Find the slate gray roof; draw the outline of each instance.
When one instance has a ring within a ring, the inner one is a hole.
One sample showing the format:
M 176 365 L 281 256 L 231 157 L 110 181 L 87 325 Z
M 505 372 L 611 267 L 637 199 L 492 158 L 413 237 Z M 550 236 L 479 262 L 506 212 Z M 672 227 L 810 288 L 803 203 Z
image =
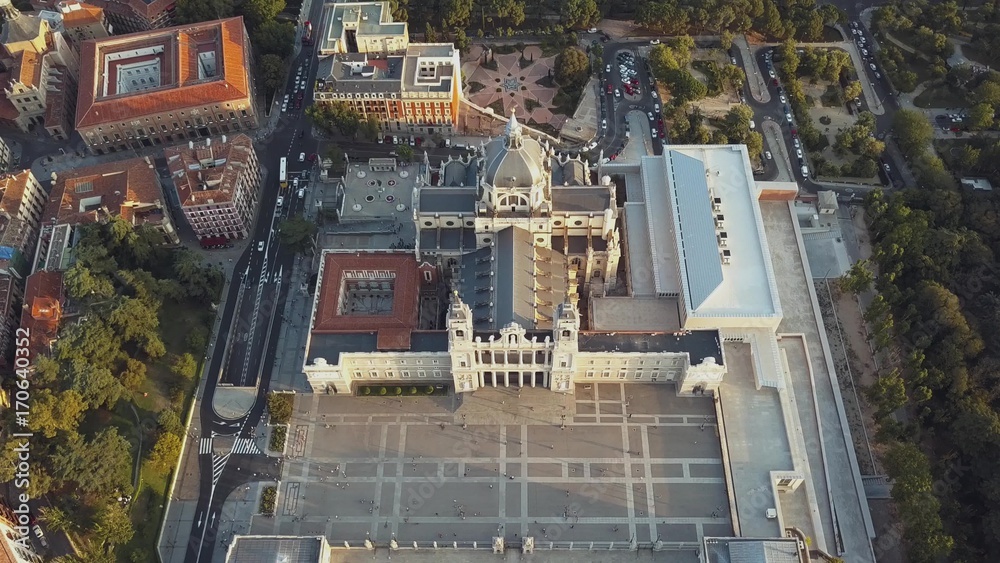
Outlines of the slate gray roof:
M 606 187 L 571 187 L 553 186 L 551 190 L 553 209 L 555 211 L 603 213 L 611 204 L 610 190 Z
M 494 300 L 494 293 L 491 289 L 494 278 L 491 274 L 492 258 L 492 248 L 485 247 L 463 255 L 461 261 L 458 289 L 461 298 L 472 309 L 474 327 L 478 329 L 492 329 L 492 323 L 489 319 L 494 315 L 489 304 Z
M 676 151 L 670 151 L 670 164 L 669 171 L 678 218 L 677 226 L 680 231 L 681 251 L 686 266 L 687 284 L 691 302 L 687 306 L 696 311 L 723 282 L 723 273 L 715 226 L 715 218 L 705 176 L 705 165 L 699 160 Z
M 420 246 L 422 251 L 431 251 L 438 250 L 459 251 L 465 249 L 474 249 L 476 245 L 475 229 L 465 228 L 454 228 L 430 229 L 424 228 L 419 232 L 420 240 Z
M 473 160 L 467 163 L 458 160 L 454 160 L 443 165 L 443 185 L 452 187 L 469 186 L 477 186 L 477 161 Z
M 438 212 L 449 213 L 466 213 L 470 215 L 474 214 L 476 209 L 477 191 L 476 187 L 462 188 L 444 188 L 422 187 L 419 193 L 419 213 L 434 213 Z
M 541 180 L 544 174 L 542 160 L 544 150 L 536 140 L 526 136 L 521 139 L 520 147 L 510 148 L 506 145 L 508 141 L 506 137 L 495 138 L 486 145 L 486 166 L 484 178 L 486 182 L 493 186 L 504 187 L 529 187 Z
M 509 227 L 497 233 L 497 240 L 494 252 L 496 258 L 495 267 L 497 277 L 494 313 L 494 327 L 498 329 L 512 322 L 516 322 L 524 328 L 533 328 L 535 324 L 535 277 L 533 259 L 534 248 L 531 234 L 526 230 L 516 227 Z
M 232 547 L 227 558 L 227 563 L 273 563 L 277 561 L 285 563 L 319 563 L 322 550 L 322 539 L 318 537 L 268 537 L 236 536 Z
M 588 171 L 583 161 L 576 159 L 572 159 L 562 164 L 557 157 L 553 157 L 550 161 L 552 172 L 552 186 L 561 186 L 565 184 L 572 186 L 580 186 L 588 184 Z
M 708 563 L 802 563 L 800 558 L 795 540 L 789 539 L 754 539 L 732 538 L 706 538 L 705 541 Z
M 707 358 L 712 356 L 719 365 L 723 365 L 722 341 L 718 330 L 681 331 L 676 336 L 672 333 L 586 332 L 580 332 L 579 337 L 579 348 L 581 352 L 619 352 L 623 353 L 636 352 L 685 352 L 689 354 L 691 365 L 697 365 Z

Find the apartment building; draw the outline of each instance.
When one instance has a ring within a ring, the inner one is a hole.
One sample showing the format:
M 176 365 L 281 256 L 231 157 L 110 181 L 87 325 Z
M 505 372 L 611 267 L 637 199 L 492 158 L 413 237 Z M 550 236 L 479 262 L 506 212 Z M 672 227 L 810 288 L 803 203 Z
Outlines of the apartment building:
M 242 19 L 238 17 L 84 42 L 81 52 L 81 76 L 76 115 L 76 128 L 92 153 L 103 154 L 251 130 L 258 126 L 255 89 L 251 75 L 251 46 Z
M 459 51 L 450 43 L 410 44 L 405 22 L 392 22 L 387 2 L 364 2 L 327 5 L 324 14 L 324 35 L 320 38 L 318 52 L 320 58 L 314 94 L 314 103 L 345 103 L 366 117 L 373 116 L 380 122 L 385 131 L 415 134 L 451 133 L 457 125 L 461 92 L 461 68 Z
M 178 244 L 179 237 L 168 212 L 154 165 L 148 157 L 105 163 L 63 172 L 54 177 L 49 202 L 43 213 L 43 226 L 38 242 L 33 270 L 60 270 L 68 268 L 73 229 L 76 225 L 105 221 L 113 217 L 121 217 L 134 226 L 146 225 L 157 229 L 163 236 L 164 243 Z
M 47 197 L 44 190 L 34 177 L 30 170 L 24 170 L 14 174 L 10 174 L 0 177 L 0 358 L 6 359 L 14 331 L 18 325 L 24 281 L 30 271 L 31 257 L 35 247 L 43 208 Z
M 169 27 L 174 23 L 174 14 L 175 0 L 90 0 L 86 3 L 103 11 L 110 27 L 114 33 L 133 33 Z M 64 0 L 32 0 L 32 6 L 37 10 L 50 10 L 57 11 Z
M 71 131 L 79 63 L 78 56 L 67 43 L 60 32 L 52 29 L 49 20 L 38 15 L 21 14 L 8 0 L 0 0 L 0 15 L 5 20 L 0 35 L 2 63 L 6 71 L 0 74 L 0 82 L 4 89 L 4 96 L 0 98 L 0 123 L 16 127 L 25 133 L 42 126 L 53 138 L 60 140 L 67 139 Z
M 37 15 L 48 20 L 51 28 L 61 33 L 78 58 L 82 43 L 88 40 L 106 38 L 110 36 L 111 27 L 103 10 L 91 4 L 83 3 L 73 0 L 62 0 L 54 6 L 54 10 L 40 10 Z
M 187 144 L 166 149 L 164 153 L 184 216 L 200 240 L 223 238 L 227 240 L 242 239 L 248 236 L 258 206 L 261 183 L 261 174 L 258 160 L 250 136 L 239 134 L 232 137 L 223 135 L 220 140 L 207 139 L 197 143 L 191 141 Z

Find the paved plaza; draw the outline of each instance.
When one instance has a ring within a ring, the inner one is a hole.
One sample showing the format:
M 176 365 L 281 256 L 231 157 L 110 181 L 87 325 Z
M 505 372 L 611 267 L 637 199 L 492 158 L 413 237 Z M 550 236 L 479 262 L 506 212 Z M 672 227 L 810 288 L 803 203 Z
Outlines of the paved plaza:
M 549 542 L 612 542 L 648 544 L 658 539 L 671 548 L 690 547 L 703 536 L 731 536 L 732 529 L 713 399 L 675 397 L 673 386 L 604 384 L 588 389 L 578 386 L 576 396 L 562 396 L 540 388 L 482 389 L 473 395 L 393 399 L 300 395 L 291 429 L 275 518 L 254 518 L 251 533 L 290 535 L 325 534 L 334 546 L 349 541 L 356 545 L 368 537 L 379 544 L 394 538 L 401 544 L 440 542 L 487 545 L 499 530 L 509 544 L 518 544 L 524 536 L 533 536 L 539 549 Z

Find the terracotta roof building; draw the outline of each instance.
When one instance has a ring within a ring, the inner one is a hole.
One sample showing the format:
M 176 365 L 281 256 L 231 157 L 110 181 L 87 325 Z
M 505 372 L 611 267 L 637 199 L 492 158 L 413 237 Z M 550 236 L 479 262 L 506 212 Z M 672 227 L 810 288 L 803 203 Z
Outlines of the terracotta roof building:
M 46 11 L 39 14 L 45 16 L 51 16 L 58 26 L 59 30 L 78 56 L 83 42 L 89 40 L 106 38 L 110 36 L 110 26 L 105 15 L 104 10 L 91 4 L 83 3 L 73 0 L 61 0 L 54 6 L 55 11 L 50 12 Z
M 81 77 L 76 112 L 76 128 L 91 151 L 98 154 L 178 142 L 183 140 L 250 130 L 258 126 L 256 95 L 251 74 L 251 47 L 242 19 L 238 17 L 84 42 L 81 51 Z
M 256 153 L 251 138 L 243 133 L 232 137 L 222 136 L 221 141 L 209 139 L 198 143 L 191 141 L 187 144 L 166 149 L 164 153 L 185 218 L 200 239 L 223 237 L 227 239 L 241 239 L 247 237 L 257 209 L 261 184 L 261 173 Z
M 179 238 L 166 208 L 155 167 L 147 157 L 104 163 L 88 167 L 71 170 L 55 175 L 48 204 L 43 213 L 43 226 L 36 253 L 36 269 L 64 269 L 67 265 L 65 252 L 71 241 L 70 231 L 73 226 L 95 222 L 102 222 L 118 215 L 134 226 L 145 225 L 154 227 L 162 233 L 165 242 L 178 243 Z
M 33 360 L 37 355 L 50 353 L 52 344 L 57 338 L 64 302 L 63 274 L 59 271 L 43 271 L 34 272 L 27 278 L 22 309 L 20 313 L 20 328 L 28 330 L 29 346 L 29 357 Z
M 5 19 L 0 35 L 2 47 L 2 64 L 8 71 L 0 75 L 0 83 L 4 88 L 4 98 L 0 100 L 0 121 L 14 125 L 26 133 L 40 124 L 56 139 L 65 140 L 69 135 L 76 89 L 76 77 L 79 67 L 78 56 L 68 45 L 59 31 L 52 29 L 48 20 L 38 15 L 23 15 L 10 5 L 10 0 L 0 0 L 0 9 Z
M 366 117 L 376 117 L 385 131 L 423 134 L 450 133 L 457 127 L 461 94 L 461 68 L 459 52 L 451 43 L 410 44 L 406 24 L 392 22 L 388 2 L 361 2 L 342 4 L 327 4 L 324 13 L 324 32 L 319 42 L 317 80 L 313 93 L 315 103 L 345 103 Z
M 110 28 L 117 33 L 128 33 L 139 32 L 169 27 L 174 23 L 174 10 L 175 0 L 90 0 L 86 3 L 94 8 L 99 9 L 104 13 Z M 63 0 L 32 0 L 32 6 L 37 10 L 51 10 L 58 11 Z

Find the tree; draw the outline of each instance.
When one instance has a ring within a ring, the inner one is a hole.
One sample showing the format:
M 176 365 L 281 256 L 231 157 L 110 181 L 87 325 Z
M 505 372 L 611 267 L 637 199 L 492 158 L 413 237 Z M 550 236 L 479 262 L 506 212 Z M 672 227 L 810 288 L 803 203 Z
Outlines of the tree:
M 707 86 L 696 78 L 688 70 L 676 70 L 670 72 L 666 82 L 675 103 L 681 104 L 702 99 L 707 95 L 708 91 Z
M 134 534 L 131 518 L 125 508 L 119 503 L 108 503 L 98 514 L 94 531 L 96 537 L 103 546 L 123 545 L 128 543 L 132 538 Z
M 104 276 L 94 274 L 79 261 L 66 271 L 64 277 L 64 285 L 68 294 L 72 298 L 86 301 L 101 300 L 109 298 L 115 294 L 115 289 L 110 279 Z
M 800 59 L 797 52 L 797 45 L 794 40 L 788 39 L 779 46 L 778 51 L 781 61 L 781 70 L 786 80 L 791 80 L 797 77 L 798 70 L 800 63 Z
M 40 509 L 39 519 L 46 524 L 46 527 L 53 532 L 71 532 L 77 529 L 79 524 L 73 517 L 63 510 L 56 506 L 48 506 Z
M 114 494 L 130 494 L 132 490 L 131 476 L 132 472 L 132 458 L 128 442 L 118 434 L 116 428 L 112 427 L 98 433 L 93 440 L 87 441 L 79 434 L 70 435 L 56 446 L 50 460 L 51 469 L 55 478 L 66 483 L 76 483 L 80 490 L 86 493 L 109 497 Z
M 381 131 L 381 126 L 378 118 L 374 115 L 368 115 L 365 119 L 361 120 L 359 126 L 359 132 L 364 139 L 370 142 L 376 141 L 380 135 Z
M 58 432 L 75 432 L 87 408 L 80 394 L 72 390 L 61 392 L 45 389 L 39 389 L 33 396 L 32 411 L 29 420 L 29 426 L 33 431 L 38 432 L 47 438 L 54 438 Z
M 437 33 L 431 23 L 428 21 L 425 26 L 424 38 L 425 42 L 430 43 L 434 43 L 438 41 Z
M 285 393 L 277 393 L 272 391 L 268 393 L 267 400 L 267 406 L 272 423 L 277 424 L 285 424 L 290 420 L 292 413 L 292 395 Z
M 467 35 L 464 29 L 458 28 L 460 29 L 456 29 L 455 34 L 454 43 L 457 49 L 463 54 L 467 54 L 471 45 L 471 39 Z
M 333 174 L 338 175 L 343 173 L 346 167 L 345 151 L 338 145 L 332 144 L 327 146 L 326 150 L 323 157 L 331 161 L 331 166 L 330 173 Z
M 290 22 L 283 22 L 275 20 L 268 20 L 259 25 L 251 35 L 253 44 L 261 54 L 274 54 L 286 60 L 292 53 L 295 36 L 295 26 Z
M 443 27 L 449 27 L 456 28 L 464 33 L 464 29 L 469 27 L 474 3 L 473 0 L 449 0 L 443 12 L 444 15 L 442 21 Z M 456 46 L 461 49 L 456 40 Z
M 857 295 L 869 291 L 871 288 L 874 280 L 874 276 L 870 269 L 868 260 L 859 260 L 853 264 L 849 270 L 839 279 L 839 286 L 842 291 Z
M 279 90 L 283 85 L 285 77 L 286 66 L 282 58 L 272 54 L 265 54 L 259 60 L 259 68 L 263 84 L 268 91 L 273 92 Z
M 600 17 L 600 10 L 595 0 L 567 0 L 562 3 L 561 12 L 562 20 L 564 25 L 570 28 L 588 28 L 599 21 Z
M 893 119 L 893 127 L 896 134 L 898 144 L 902 152 L 911 159 L 915 158 L 927 150 L 930 143 L 933 138 L 933 127 L 922 113 L 915 110 L 903 109 L 897 111 Z
M 184 429 L 183 425 L 177 413 L 171 409 L 164 409 L 159 415 L 157 419 L 158 428 L 161 432 L 175 434 L 179 436 L 183 433 Z
M 970 108 L 967 124 L 971 129 L 988 129 L 993 128 L 995 111 L 994 106 L 988 103 L 982 102 Z
M 581 49 L 571 46 L 565 48 L 558 56 L 556 60 L 555 78 L 557 83 L 565 88 L 574 88 L 582 86 L 587 79 L 589 75 L 590 64 L 587 56 Z
M 848 83 L 844 88 L 844 93 L 845 97 L 849 100 L 853 100 L 859 98 L 863 92 L 862 87 L 859 81 L 855 80 Z
M 114 408 L 118 401 L 125 393 L 125 389 L 119 379 L 113 375 L 110 369 L 99 367 L 80 361 L 74 361 L 71 370 L 71 389 L 79 393 L 90 409 L 97 409 L 103 407 L 110 409 Z
M 274 20 L 285 8 L 286 5 L 285 0 L 242 0 L 240 6 L 242 14 L 247 22 L 247 27 L 253 29 L 258 27 L 263 23 Z
M 988 79 L 978 86 L 974 91 L 974 98 L 977 102 L 989 104 L 994 107 L 1000 106 L 1000 83 Z
M 400 145 L 397 149 L 397 154 L 400 159 L 404 162 L 411 162 L 414 156 L 414 152 L 413 148 L 407 145 Z
M 181 440 L 176 434 L 170 433 L 162 433 L 157 440 L 149 457 L 149 464 L 152 469 L 163 474 L 167 474 L 174 466 L 177 462 L 181 449 Z
M 866 396 L 871 405 L 876 408 L 876 419 L 880 420 L 889 416 L 907 404 L 908 399 L 904 382 L 898 371 L 894 369 L 888 374 L 879 377 L 873 385 L 866 389 Z
M 281 245 L 286 246 L 295 253 L 304 253 L 310 251 L 314 246 L 314 240 L 318 230 L 317 225 L 313 222 L 300 217 L 294 217 L 280 221 L 278 231 L 278 238 Z
M 174 15 L 175 23 L 180 24 L 196 23 L 230 17 L 234 14 L 231 0 L 177 0 L 174 9 Z
M 722 49 L 727 51 L 731 49 L 734 37 L 733 33 L 727 30 L 723 30 L 720 34 L 720 40 Z
M 171 371 L 175 374 L 185 379 L 192 379 L 196 378 L 198 365 L 194 357 L 189 353 L 185 353 L 178 356 L 176 356 L 171 366 Z

